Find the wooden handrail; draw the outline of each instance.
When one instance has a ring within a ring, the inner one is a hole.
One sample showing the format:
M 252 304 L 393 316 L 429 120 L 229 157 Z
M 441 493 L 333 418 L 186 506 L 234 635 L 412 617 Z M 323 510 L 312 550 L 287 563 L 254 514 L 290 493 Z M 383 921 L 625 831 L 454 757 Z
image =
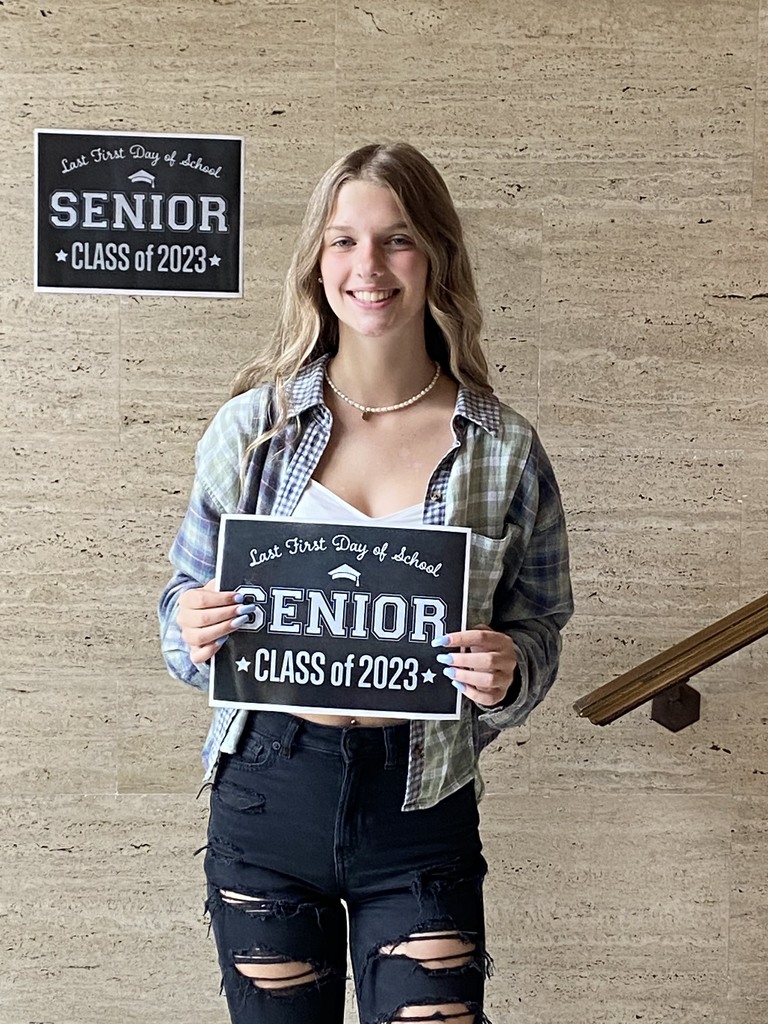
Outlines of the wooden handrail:
M 768 634 L 768 593 L 756 600 L 712 624 L 579 699 L 573 706 L 580 716 L 589 718 L 594 725 L 605 725 L 630 712 L 649 700 L 660 697 L 667 692 L 668 698 L 677 701 L 695 692 L 685 685 L 691 677 L 758 639 Z M 653 717 L 669 728 L 676 728 L 664 721 L 664 713 Z M 698 719 L 698 708 L 692 722 Z M 684 721 L 680 728 L 691 722 Z

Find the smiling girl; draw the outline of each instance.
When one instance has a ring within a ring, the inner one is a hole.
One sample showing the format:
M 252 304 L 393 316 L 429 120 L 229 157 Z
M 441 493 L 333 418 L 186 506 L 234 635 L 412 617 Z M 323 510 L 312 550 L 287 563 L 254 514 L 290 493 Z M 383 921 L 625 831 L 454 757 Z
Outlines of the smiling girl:
M 348 950 L 362 1024 L 406 1021 L 484 1023 L 483 989 L 490 962 L 485 943 L 481 886 L 486 872 L 478 830 L 479 750 L 502 729 L 521 724 L 547 693 L 557 673 L 562 628 L 572 611 L 564 517 L 552 468 L 532 427 L 493 395 L 479 338 L 481 317 L 460 221 L 440 174 L 417 149 L 402 143 L 364 146 L 337 161 L 320 180 L 311 198 L 286 280 L 278 327 L 269 347 L 236 377 L 232 400 L 222 407 L 198 446 L 197 470 L 188 512 L 170 554 L 175 572 L 160 601 L 163 649 L 171 674 L 204 690 L 212 655 L 249 617 L 238 593 L 216 591 L 213 582 L 220 515 L 235 512 L 402 526 L 454 525 L 472 528 L 467 629 L 438 639 L 435 669 L 464 695 L 459 721 L 411 721 L 338 715 L 217 709 L 203 753 L 212 790 L 206 861 L 208 903 L 233 1024 L 343 1024 Z

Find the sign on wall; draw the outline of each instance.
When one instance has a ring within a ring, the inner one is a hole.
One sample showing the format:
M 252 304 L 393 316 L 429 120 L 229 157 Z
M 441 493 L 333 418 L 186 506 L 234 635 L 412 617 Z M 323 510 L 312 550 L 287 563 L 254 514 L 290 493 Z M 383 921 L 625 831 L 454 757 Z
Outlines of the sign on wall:
M 240 590 L 254 599 L 247 623 L 227 640 L 212 661 L 210 705 L 401 718 L 458 719 L 461 697 L 442 672 L 431 641 L 465 626 L 470 530 L 450 527 L 409 528 L 389 526 L 305 522 L 291 518 L 225 515 L 221 521 L 216 582 L 220 590 Z
M 37 129 L 35 133 L 36 207 L 35 252 L 35 290 L 235 297 L 242 294 L 242 138 L 229 136 L 190 135 Z

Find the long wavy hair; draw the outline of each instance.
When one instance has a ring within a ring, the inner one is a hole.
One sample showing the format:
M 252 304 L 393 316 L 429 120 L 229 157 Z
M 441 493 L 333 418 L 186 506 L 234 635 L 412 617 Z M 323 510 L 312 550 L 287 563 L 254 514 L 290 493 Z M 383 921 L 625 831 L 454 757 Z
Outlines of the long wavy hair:
M 390 188 L 417 243 L 428 259 L 424 328 L 428 355 L 457 382 L 481 391 L 490 391 L 488 367 L 480 342 L 482 318 L 460 220 L 443 177 L 419 150 L 405 142 L 365 145 L 338 159 L 323 175 L 310 197 L 283 289 L 277 326 L 268 346 L 238 371 L 232 386 L 233 397 L 263 382 L 275 382 L 275 415 L 270 429 L 254 441 L 258 444 L 277 433 L 288 419 L 288 393 L 292 382 L 303 367 L 322 355 L 336 353 L 338 346 L 338 320 L 328 304 L 319 278 L 319 264 L 325 228 L 333 211 L 339 190 L 346 182 L 363 180 Z

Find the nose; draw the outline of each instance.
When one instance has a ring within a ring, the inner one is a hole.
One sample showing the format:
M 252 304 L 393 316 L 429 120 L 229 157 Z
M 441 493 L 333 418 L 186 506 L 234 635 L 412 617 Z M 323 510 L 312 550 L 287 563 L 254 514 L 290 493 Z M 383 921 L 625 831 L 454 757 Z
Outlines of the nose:
M 374 240 L 359 242 L 357 249 L 357 272 L 359 277 L 364 280 L 370 280 L 380 277 L 384 272 L 382 251 Z

